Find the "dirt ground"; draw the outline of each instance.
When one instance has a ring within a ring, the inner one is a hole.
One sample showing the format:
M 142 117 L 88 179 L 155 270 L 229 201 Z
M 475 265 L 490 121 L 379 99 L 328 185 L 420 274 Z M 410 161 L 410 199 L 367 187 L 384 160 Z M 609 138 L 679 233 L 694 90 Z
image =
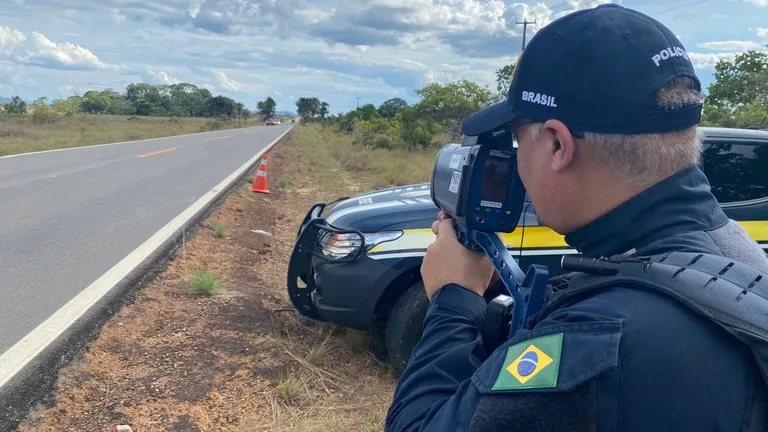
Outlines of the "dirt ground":
M 311 204 L 328 196 L 348 195 L 368 186 L 353 184 L 354 174 L 337 165 L 307 169 L 306 154 L 320 150 L 303 148 L 301 127 L 295 130 L 268 154 L 270 195 L 252 194 L 243 181 L 185 243 L 167 269 L 108 322 L 81 358 L 59 374 L 54 405 L 33 411 L 19 428 L 20 432 L 107 431 L 120 424 L 130 425 L 135 432 L 156 431 L 383 431 L 384 417 L 396 382 L 388 367 L 373 354 L 366 334 L 304 319 L 295 312 L 288 300 L 285 283 L 288 259 L 298 225 Z M 199 267 L 218 277 L 222 288 L 211 296 L 192 292 L 190 279 Z M 210 225 L 215 219 L 231 231 L 227 237 L 218 237 Z

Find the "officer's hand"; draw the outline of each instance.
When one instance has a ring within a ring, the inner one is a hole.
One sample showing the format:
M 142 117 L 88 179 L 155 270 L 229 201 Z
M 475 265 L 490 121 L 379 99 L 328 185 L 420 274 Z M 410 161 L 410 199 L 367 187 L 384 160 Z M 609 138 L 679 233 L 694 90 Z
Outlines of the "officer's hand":
M 453 283 L 464 287 L 482 296 L 490 285 L 495 272 L 492 264 L 485 253 L 470 250 L 464 247 L 457 239 L 452 220 L 445 213 L 440 212 L 438 219 L 432 226 L 433 232 L 437 235 L 437 239 L 428 248 L 421 267 L 421 272 L 427 296 L 430 300 L 436 291 L 446 285 Z

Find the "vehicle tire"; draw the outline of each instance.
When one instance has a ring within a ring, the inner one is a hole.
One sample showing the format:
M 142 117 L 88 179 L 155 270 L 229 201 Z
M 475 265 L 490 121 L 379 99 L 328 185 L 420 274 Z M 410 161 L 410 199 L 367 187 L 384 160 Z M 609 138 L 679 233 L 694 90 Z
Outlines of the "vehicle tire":
M 424 288 L 423 281 L 417 281 L 402 294 L 391 310 L 388 317 L 384 335 L 386 350 L 393 368 L 398 376 L 403 372 L 413 349 L 420 339 L 423 332 L 423 324 L 429 304 Z M 491 300 L 498 295 L 507 293 L 501 280 L 487 290 L 484 296 L 487 302 Z
M 385 343 L 390 362 L 398 376 L 403 372 L 412 351 L 422 335 L 423 329 L 423 323 L 429 304 L 424 288 L 423 281 L 415 283 L 402 294 L 389 313 L 385 333 Z

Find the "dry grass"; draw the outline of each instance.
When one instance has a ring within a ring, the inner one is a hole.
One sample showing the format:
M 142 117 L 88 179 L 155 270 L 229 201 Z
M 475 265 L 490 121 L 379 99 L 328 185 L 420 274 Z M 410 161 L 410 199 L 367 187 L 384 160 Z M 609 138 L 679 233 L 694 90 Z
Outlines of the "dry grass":
M 175 118 L 78 114 L 70 117 L 61 116 L 55 123 L 45 124 L 32 124 L 30 115 L 0 116 L 0 156 L 37 151 L 83 146 L 162 137 L 249 126 L 264 125 L 260 119 L 252 118 L 247 121 L 221 122 L 215 119 L 201 118 Z
M 420 151 L 373 149 L 362 149 L 353 145 L 351 136 L 339 134 L 330 126 L 326 127 L 316 124 L 306 124 L 296 129 L 296 139 L 302 142 L 301 149 L 293 148 L 291 154 L 301 162 L 297 174 L 290 178 L 312 176 L 325 183 L 332 183 L 339 169 L 344 170 L 354 180 L 353 184 L 358 187 L 351 190 L 361 192 L 368 190 L 430 181 L 435 158 L 438 148 Z M 319 199 L 324 200 L 330 197 L 320 194 Z
M 231 230 L 225 241 L 211 229 L 199 229 L 165 271 L 139 293 L 134 303 L 121 309 L 101 330 L 98 338 L 88 346 L 82 358 L 60 373 L 52 406 L 33 411 L 19 428 L 21 432 L 95 431 L 108 430 L 118 424 L 130 424 L 135 431 L 215 431 L 230 432 L 283 431 L 381 431 L 396 381 L 389 367 L 374 354 L 370 335 L 308 320 L 295 313 L 285 290 L 287 265 L 297 228 L 309 206 L 318 201 L 389 185 L 429 180 L 433 155 L 355 150 L 346 138 L 315 125 L 301 125 L 270 153 L 268 195 L 251 193 L 246 181 L 236 188 L 200 227 L 211 226 L 212 219 Z M 213 296 L 199 296 L 189 289 L 190 276 L 203 267 L 223 288 Z M 370 165 L 366 171 L 353 171 L 349 166 L 353 153 Z M 400 173 L 400 157 L 410 162 Z

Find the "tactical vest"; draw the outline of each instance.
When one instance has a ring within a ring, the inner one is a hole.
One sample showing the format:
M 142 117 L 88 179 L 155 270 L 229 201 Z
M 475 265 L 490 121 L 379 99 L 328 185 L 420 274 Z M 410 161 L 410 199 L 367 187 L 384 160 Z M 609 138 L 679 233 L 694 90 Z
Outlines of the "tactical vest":
M 563 270 L 576 272 L 553 279 L 546 304 L 533 319 L 539 321 L 557 309 L 573 302 L 593 291 L 612 286 L 640 286 L 662 293 L 675 299 L 700 315 L 715 323 L 749 348 L 761 372 L 765 386 L 756 385 L 756 394 L 748 409 L 751 414 L 747 420 L 746 431 L 768 431 L 768 326 L 768 274 L 753 267 L 723 256 L 703 253 L 683 252 L 673 252 L 666 254 L 647 257 L 630 257 L 593 259 L 581 256 L 567 256 L 563 258 Z

